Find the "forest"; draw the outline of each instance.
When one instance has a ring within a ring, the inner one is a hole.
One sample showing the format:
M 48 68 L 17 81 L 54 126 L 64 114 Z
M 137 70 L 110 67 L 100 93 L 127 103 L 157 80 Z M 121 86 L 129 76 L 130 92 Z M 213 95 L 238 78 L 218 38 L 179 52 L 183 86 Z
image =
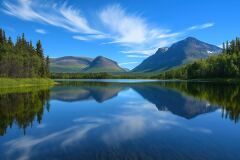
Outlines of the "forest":
M 7 37 L 4 30 L 0 28 L 0 77 L 9 78 L 31 78 L 33 77 L 38 78 L 42 78 L 49 77 L 49 57 L 45 57 L 41 42 L 41 40 L 37 41 L 36 46 L 33 45 L 31 41 L 27 41 L 23 33 L 22 36 L 17 37 L 15 43 L 13 42 L 11 37 Z
M 240 39 L 236 37 L 236 39 L 229 42 L 223 43 L 223 50 L 221 54 L 217 55 L 210 56 L 209 58 L 205 59 L 198 60 L 192 63 L 173 69 L 167 71 L 159 74 L 160 75 L 154 76 L 153 77 L 153 78 L 164 79 L 199 79 L 220 78 L 239 78 L 240 76 Z
M 131 73 L 133 72 L 127 73 L 112 73 L 101 72 L 97 73 L 51 73 L 51 78 L 54 79 L 150 79 L 150 75 L 149 75 L 142 73 Z

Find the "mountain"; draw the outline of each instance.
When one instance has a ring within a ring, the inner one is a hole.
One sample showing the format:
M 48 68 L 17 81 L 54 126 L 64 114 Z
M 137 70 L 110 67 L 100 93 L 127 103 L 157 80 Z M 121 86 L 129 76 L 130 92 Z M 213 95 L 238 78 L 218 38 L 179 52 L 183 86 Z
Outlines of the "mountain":
M 192 37 L 189 37 L 185 39 L 173 44 L 170 48 L 159 48 L 155 54 L 149 57 L 142 62 L 142 63 L 132 70 L 134 72 L 147 72 L 162 71 L 175 67 L 179 66 L 183 64 L 191 62 L 198 59 L 206 58 L 211 55 L 216 54 L 221 52 L 221 48 L 218 47 L 201 41 L 197 39 Z
M 117 62 L 114 61 L 109 59 L 102 56 L 99 56 L 97 57 L 93 60 L 89 66 L 84 69 L 85 72 L 125 72 L 125 70 L 118 65 Z
M 91 58 L 85 57 L 81 57 L 65 56 L 66 57 L 55 58 L 51 58 L 50 61 L 50 68 L 51 72 L 67 72 L 71 73 L 74 72 L 78 72 L 89 66 L 93 59 Z
M 94 59 L 87 57 L 82 57 L 64 56 L 66 57 L 55 58 L 51 58 L 50 61 L 50 71 L 56 73 L 73 73 L 92 72 L 124 72 L 125 70 L 120 67 L 116 62 L 107 58 L 100 56 L 99 56 Z

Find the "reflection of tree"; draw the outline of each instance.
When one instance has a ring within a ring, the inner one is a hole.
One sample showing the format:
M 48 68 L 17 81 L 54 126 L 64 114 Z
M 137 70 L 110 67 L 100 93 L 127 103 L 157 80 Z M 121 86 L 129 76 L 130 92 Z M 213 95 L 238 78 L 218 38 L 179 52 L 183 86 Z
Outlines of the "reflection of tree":
M 234 85 L 218 83 L 192 83 L 188 82 L 190 83 L 164 83 L 163 86 L 169 88 L 171 88 L 177 90 L 186 94 L 202 100 L 205 100 L 213 104 L 220 106 L 223 110 L 223 117 L 228 118 L 235 121 L 236 123 L 240 118 L 240 86 L 238 85 Z
M 0 97 L 0 119 L 1 117 L 0 126 L 0 135 L 4 135 L 6 132 L 8 127 L 11 127 L 15 122 L 20 128 L 24 129 L 23 130 L 25 134 L 25 129 L 29 126 L 31 126 L 36 116 L 38 122 L 41 123 L 44 107 L 46 107 L 48 111 L 50 107 L 48 101 L 50 96 L 49 94 L 49 90 L 40 90 L 38 91 L 32 91 L 21 93 L 15 93 L 1 94 Z

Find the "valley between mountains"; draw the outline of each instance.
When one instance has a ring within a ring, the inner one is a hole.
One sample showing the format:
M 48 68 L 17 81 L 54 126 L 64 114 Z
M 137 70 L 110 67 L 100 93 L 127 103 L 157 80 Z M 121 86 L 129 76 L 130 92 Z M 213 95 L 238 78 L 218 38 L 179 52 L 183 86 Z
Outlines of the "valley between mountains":
M 121 67 L 117 62 L 108 58 L 101 56 L 95 57 L 97 58 L 83 57 L 79 56 L 79 57 L 68 56 L 56 58 L 50 58 L 50 71 L 54 73 L 97 73 L 101 72 L 112 73 L 122 73 L 129 72 L 140 73 L 144 73 L 159 72 L 168 70 L 172 68 L 176 67 L 201 59 L 205 59 L 212 55 L 221 53 L 222 49 L 217 46 L 203 42 L 193 37 L 189 37 L 185 39 L 175 43 L 169 47 L 159 48 L 156 53 L 150 56 L 137 66 L 131 70 L 126 69 Z

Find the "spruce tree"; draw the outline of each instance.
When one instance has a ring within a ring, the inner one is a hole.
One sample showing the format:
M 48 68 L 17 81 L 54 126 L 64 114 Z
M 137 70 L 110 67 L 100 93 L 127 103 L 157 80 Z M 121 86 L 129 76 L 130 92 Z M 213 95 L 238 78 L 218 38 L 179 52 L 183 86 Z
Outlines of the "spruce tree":
M 0 29 L 0 45 L 3 45 L 3 40 L 4 42 L 3 35 L 3 31 L 4 30 Z
M 39 69 L 39 75 L 42 77 L 44 77 L 46 73 L 45 70 L 45 62 L 44 58 L 42 45 L 40 39 L 38 42 L 37 40 L 36 49 L 37 54 L 41 60 L 41 65 Z
M 49 69 L 50 65 L 49 67 L 50 63 L 50 60 L 48 55 L 46 58 L 46 67 L 45 65 L 46 73 L 47 78 L 48 77 L 50 73 Z
M 225 53 L 226 52 L 225 43 L 223 43 L 222 48 L 223 46 L 223 51 L 221 52 Z
M 229 43 L 230 42 L 226 41 L 226 54 L 229 54 Z

